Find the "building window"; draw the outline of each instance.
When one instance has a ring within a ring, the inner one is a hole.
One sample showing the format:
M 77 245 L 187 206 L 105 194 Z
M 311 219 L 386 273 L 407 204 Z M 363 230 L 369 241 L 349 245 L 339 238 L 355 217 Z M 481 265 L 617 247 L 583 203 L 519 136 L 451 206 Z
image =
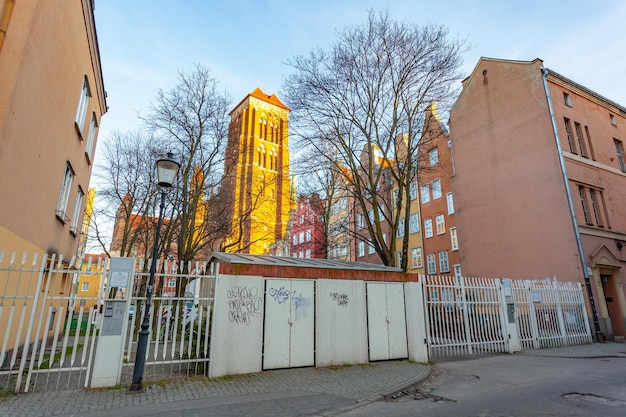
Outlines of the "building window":
M 364 217 L 362 213 L 358 213 L 357 216 L 357 228 L 360 230 L 364 228 Z
M 387 243 L 386 234 L 387 233 L 383 232 L 382 236 L 383 238 L 383 242 L 386 244 Z
M 398 237 L 403 237 L 404 235 L 405 224 L 405 220 L 404 218 L 400 218 L 398 222 L 397 234 L 395 235 Z
M 436 258 L 434 253 L 431 253 L 427 254 L 427 273 L 433 275 L 431 274 L 436 274 Z
M 610 117 L 610 123 L 615 126 L 617 126 L 617 121 L 615 115 L 611 114 L 609 115 Z
M 418 213 L 411 213 L 409 217 L 409 233 L 411 234 L 419 232 L 419 217 Z
M 626 164 L 624 155 L 624 147 L 622 141 L 618 140 L 614 138 L 614 143 L 616 151 L 617 159 L 618 160 L 621 171 L 626 172 Z
M 575 128 L 580 154 L 583 157 L 588 158 L 588 154 L 585 143 L 584 142 L 584 137 L 582 131 L 581 125 L 577 122 L 575 122 Z
M 450 228 L 451 248 L 454 252 L 455 251 L 459 249 L 458 245 L 457 230 L 455 226 L 454 228 Z
M 82 134 L 83 127 L 87 110 L 89 100 L 91 96 L 90 88 L 88 79 L 85 74 L 80 96 L 76 116 L 75 121 L 79 134 L 83 135 Z
M 375 253 L 375 249 L 371 239 L 370 237 L 368 240 L 368 254 L 372 254 Z
M 422 204 L 428 203 L 430 200 L 430 189 L 429 184 L 425 184 L 420 187 L 421 200 Z
M 363 257 L 365 254 L 365 250 L 364 243 L 363 241 L 359 241 L 358 244 L 358 255 L 359 257 Z
M 306 242 L 312 241 L 311 240 L 311 230 L 309 229 L 310 230 L 306 230 Z
M 87 292 L 89 288 L 89 282 L 83 282 L 82 284 L 81 291 L 83 292 Z
M 435 200 L 441 198 L 442 196 L 441 182 L 440 179 L 435 179 L 432 183 L 432 188 L 433 200 Z
M 569 119 L 568 118 L 564 118 L 565 128 L 570 151 L 571 152 L 576 154 L 577 153 L 575 145 L 571 131 L 571 124 Z
M 458 279 L 462 277 L 461 269 L 461 265 L 459 264 L 455 264 L 454 266 L 453 264 L 454 272 L 454 277 Z
M 397 251 L 397 267 L 401 267 L 402 265 L 402 251 Z
M 438 152 L 437 148 L 434 148 L 429 151 L 429 158 L 430 166 L 433 166 L 437 164 L 438 162 Z
M 69 162 L 66 164 L 66 168 L 56 211 L 56 216 L 65 223 L 69 220 L 66 213 L 67 211 L 72 182 L 74 176 L 74 172 Z
M 304 231 L 300 231 L 299 234 L 299 243 L 304 243 Z
M 585 189 L 584 187 L 579 185 L 578 187 L 579 191 L 579 194 L 583 211 L 584 218 L 586 223 L 588 224 L 592 224 L 591 221 L 586 197 L 585 193 Z
M 294 234 L 293 237 L 293 245 L 297 245 L 298 243 L 298 238 L 297 234 Z
M 176 279 L 174 278 L 168 280 L 168 287 L 171 288 L 175 288 L 176 286 Z
M 311 251 L 310 249 L 306 249 L 305 254 L 305 258 L 311 258 Z
M 595 221 L 598 226 L 603 227 L 603 224 L 599 208 L 600 206 L 597 198 L 597 194 L 596 190 L 592 189 L 590 189 L 590 199 Z
M 299 223 L 302 224 L 304 223 L 305 218 L 304 214 L 301 214 L 299 217 Z
M 439 214 L 435 216 L 436 222 L 437 234 L 440 235 L 445 234 L 445 219 L 443 214 Z
M 79 186 L 77 191 L 74 208 L 72 218 L 70 225 L 70 232 L 77 236 L 79 229 L 80 223 L 82 210 L 81 210 L 84 198 L 84 193 L 81 187 Z
M 411 251 L 412 268 L 422 268 L 422 252 L 421 247 L 416 247 L 418 248 L 412 248 Z
M 448 213 L 449 215 L 454 213 L 454 206 L 453 197 L 451 192 L 450 192 L 446 194 L 447 203 L 447 207 Z
M 417 186 L 415 182 L 414 181 L 409 184 L 409 189 L 410 197 L 411 201 L 416 199 L 417 197 Z
M 433 235 L 433 228 L 432 219 L 430 218 L 428 218 L 424 220 L 424 229 L 425 237 L 428 238 L 432 237 Z
M 347 244 L 342 244 L 341 247 L 341 256 L 347 256 Z
M 564 92 L 563 94 L 564 98 L 564 102 L 566 106 L 572 107 L 572 102 L 570 94 Z
M 443 273 L 449 272 L 449 270 L 448 251 L 441 251 L 437 254 L 439 255 L 439 260 L 440 272 Z
M 94 145 L 96 134 L 98 127 L 97 118 L 95 112 L 92 115 L 88 136 L 85 147 L 85 153 L 88 157 L 89 161 L 92 162 L 93 160 L 93 153 Z

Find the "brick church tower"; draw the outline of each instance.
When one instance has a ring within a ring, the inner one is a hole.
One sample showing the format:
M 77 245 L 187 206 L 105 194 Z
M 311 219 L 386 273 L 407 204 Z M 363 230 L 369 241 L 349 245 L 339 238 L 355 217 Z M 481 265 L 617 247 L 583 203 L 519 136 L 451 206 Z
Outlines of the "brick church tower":
M 231 112 L 223 184 L 221 192 L 230 194 L 233 203 L 231 233 L 222 244 L 222 251 L 256 254 L 266 254 L 271 244 L 283 239 L 289 218 L 289 212 L 291 208 L 288 139 L 288 117 L 290 110 L 274 95 L 268 95 L 257 88 L 243 99 Z

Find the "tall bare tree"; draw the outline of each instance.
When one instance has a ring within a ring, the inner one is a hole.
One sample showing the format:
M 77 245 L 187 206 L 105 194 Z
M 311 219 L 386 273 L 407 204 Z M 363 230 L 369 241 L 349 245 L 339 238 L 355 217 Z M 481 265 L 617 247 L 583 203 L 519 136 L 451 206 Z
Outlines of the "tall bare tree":
M 230 98 L 227 93 L 219 89 L 219 84 L 207 67 L 197 64 L 190 73 L 179 72 L 177 84 L 168 91 L 159 91 L 155 101 L 150 107 L 149 111 L 142 119 L 149 130 L 164 143 L 168 144 L 164 151 L 172 151 L 181 165 L 175 189 L 170 193 L 176 198 L 172 204 L 173 214 L 172 219 L 176 234 L 177 259 L 187 265 L 203 249 L 209 247 L 224 234 L 223 223 L 219 213 L 225 209 L 217 199 L 211 199 L 214 190 L 219 187 L 222 175 L 224 155 L 228 129 Z M 177 292 L 184 291 L 184 283 L 178 283 Z
M 433 102 L 439 102 L 443 108 L 454 96 L 457 81 L 461 78 L 459 70 L 464 41 L 450 38 L 446 27 L 431 24 L 420 26 L 404 21 L 394 21 L 387 12 L 376 13 L 371 10 L 365 23 L 346 28 L 338 34 L 335 43 L 326 50 L 319 49 L 306 56 L 296 56 L 287 63 L 296 70 L 284 81 L 285 100 L 291 109 L 291 130 L 302 148 L 312 149 L 322 155 L 332 155 L 331 164 L 340 162 L 345 169 L 338 171 L 344 174 L 358 210 L 364 214 L 367 232 L 376 251 L 385 265 L 395 265 L 396 234 L 401 218 L 408 218 L 410 205 L 402 203 L 409 200 L 411 183 L 416 181 L 427 142 L 430 138 L 426 133 L 426 108 Z M 405 270 L 408 250 L 408 239 L 404 239 L 401 259 Z M 391 238 L 385 242 L 382 222 L 391 224 Z M 398 190 L 398 199 L 392 197 L 388 187 L 382 185 L 393 183 Z M 329 145 L 335 152 L 326 152 Z M 403 224 L 408 229 L 408 220 Z

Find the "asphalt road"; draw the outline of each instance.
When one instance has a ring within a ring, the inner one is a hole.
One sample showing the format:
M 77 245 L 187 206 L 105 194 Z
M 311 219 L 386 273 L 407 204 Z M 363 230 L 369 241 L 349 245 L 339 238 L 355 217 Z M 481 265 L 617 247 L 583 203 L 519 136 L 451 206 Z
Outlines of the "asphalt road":
M 502 355 L 475 359 L 454 360 L 435 364 L 433 374 L 423 382 L 386 398 L 345 412 L 340 416 L 377 416 L 423 416 L 436 417 L 441 416 L 520 417 L 601 416 L 605 417 L 626 416 L 626 357 L 588 358 L 563 358 L 516 355 Z

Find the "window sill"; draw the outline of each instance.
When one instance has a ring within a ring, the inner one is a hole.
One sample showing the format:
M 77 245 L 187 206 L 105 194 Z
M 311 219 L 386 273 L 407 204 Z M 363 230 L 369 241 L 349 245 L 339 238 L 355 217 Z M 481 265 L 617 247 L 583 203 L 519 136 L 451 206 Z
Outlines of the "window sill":
M 77 237 L 78 233 L 77 228 L 73 226 L 71 226 L 69 230 L 70 234 L 75 237 Z
M 84 140 L 81 129 L 77 123 L 75 121 L 74 126 L 80 140 L 82 141 Z
M 65 213 L 65 212 L 60 210 L 56 210 L 55 213 L 57 219 L 64 224 L 66 224 L 69 220 L 69 219 Z

